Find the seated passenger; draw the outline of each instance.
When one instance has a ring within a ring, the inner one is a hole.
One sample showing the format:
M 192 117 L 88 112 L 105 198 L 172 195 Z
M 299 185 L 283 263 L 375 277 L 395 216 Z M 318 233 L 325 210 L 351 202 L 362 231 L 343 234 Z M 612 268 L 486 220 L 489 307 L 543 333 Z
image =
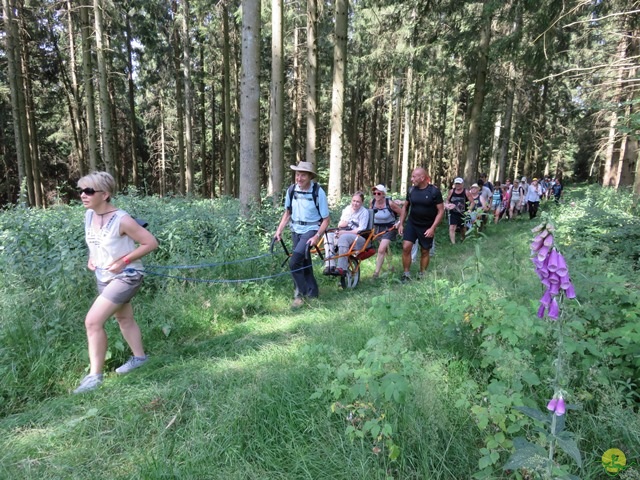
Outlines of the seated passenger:
M 327 233 L 327 237 L 325 245 L 326 255 L 327 260 L 325 264 L 324 274 L 327 275 L 331 274 L 344 275 L 348 267 L 348 258 L 346 254 L 355 240 L 354 250 L 358 250 L 362 248 L 366 240 L 358 234 L 367 228 L 369 221 L 369 211 L 363 207 L 364 199 L 364 194 L 361 192 L 356 192 L 353 196 L 350 204 L 343 211 L 339 222 L 337 231 Z M 335 260 L 331 260 L 331 256 L 335 256 L 335 252 L 336 242 L 339 255 L 345 255 Z

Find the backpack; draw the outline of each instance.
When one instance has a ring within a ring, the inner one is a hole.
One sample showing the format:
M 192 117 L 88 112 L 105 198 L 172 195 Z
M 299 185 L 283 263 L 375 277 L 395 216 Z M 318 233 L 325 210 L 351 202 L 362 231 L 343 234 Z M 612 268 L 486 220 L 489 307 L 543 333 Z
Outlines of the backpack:
M 320 212 L 318 197 L 319 184 L 317 182 L 313 182 L 311 194 L 312 194 L 312 199 L 321 219 L 322 215 Z M 293 202 L 294 193 L 296 193 L 295 186 L 296 188 L 296 184 L 293 184 L 288 187 L 287 194 L 290 201 L 291 206 Z M 298 192 L 299 193 L 309 193 L 307 192 Z
M 398 214 L 390 208 L 390 199 L 389 197 L 385 197 L 386 207 L 390 212 L 392 212 L 396 220 L 398 219 Z M 381 209 L 376 209 L 374 205 L 375 205 L 375 199 L 372 199 L 371 202 L 370 208 L 372 209 L 374 214 Z

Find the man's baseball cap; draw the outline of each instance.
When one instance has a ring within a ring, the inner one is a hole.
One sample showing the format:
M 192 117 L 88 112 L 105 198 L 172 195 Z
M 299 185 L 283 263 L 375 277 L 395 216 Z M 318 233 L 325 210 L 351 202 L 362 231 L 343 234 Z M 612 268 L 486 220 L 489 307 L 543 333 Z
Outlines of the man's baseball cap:
M 454 184 L 463 184 L 464 182 L 464 181 L 461 177 L 457 177 L 456 179 L 455 177 Z
M 386 194 L 387 192 L 387 190 L 385 186 L 381 184 L 379 184 L 372 188 L 373 191 L 380 191 Z

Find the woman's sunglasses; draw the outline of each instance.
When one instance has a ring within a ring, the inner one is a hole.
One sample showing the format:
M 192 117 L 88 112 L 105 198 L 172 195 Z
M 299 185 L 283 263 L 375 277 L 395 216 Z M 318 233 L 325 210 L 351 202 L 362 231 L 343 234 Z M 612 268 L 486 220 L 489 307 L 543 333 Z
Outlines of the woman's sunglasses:
M 83 188 L 85 189 L 80 189 L 79 192 L 81 194 L 83 193 L 88 196 L 91 196 L 98 192 L 104 192 L 100 190 L 96 190 L 92 188 Z
M 380 196 L 378 195 L 383 195 L 383 193 L 381 192 L 374 192 L 373 195 Z

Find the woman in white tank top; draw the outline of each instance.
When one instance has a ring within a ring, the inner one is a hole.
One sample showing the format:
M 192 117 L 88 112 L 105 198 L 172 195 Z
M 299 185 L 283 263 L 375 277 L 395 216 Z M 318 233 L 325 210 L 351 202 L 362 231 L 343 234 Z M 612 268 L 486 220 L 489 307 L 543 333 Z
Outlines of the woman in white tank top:
M 80 179 L 78 183 L 82 203 L 87 210 L 85 216 L 85 237 L 89 250 L 88 268 L 95 272 L 99 295 L 91 307 L 85 318 L 90 364 L 90 371 L 73 393 L 84 393 L 98 388 L 103 380 L 103 370 L 107 348 L 107 340 L 104 324 L 113 314 L 118 322 L 122 334 L 134 354 L 126 363 L 116 369 L 117 373 L 124 374 L 144 364 L 147 360 L 142 343 L 141 332 L 133 317 L 133 311 L 130 301 L 142 284 L 143 268 L 140 259 L 147 254 L 157 248 L 158 244 L 154 236 L 140 225 L 129 215 L 111 204 L 111 196 L 115 189 L 115 181 L 111 175 L 105 172 L 96 172 Z

